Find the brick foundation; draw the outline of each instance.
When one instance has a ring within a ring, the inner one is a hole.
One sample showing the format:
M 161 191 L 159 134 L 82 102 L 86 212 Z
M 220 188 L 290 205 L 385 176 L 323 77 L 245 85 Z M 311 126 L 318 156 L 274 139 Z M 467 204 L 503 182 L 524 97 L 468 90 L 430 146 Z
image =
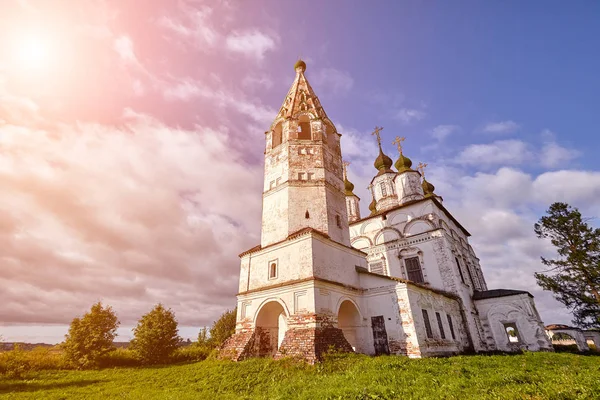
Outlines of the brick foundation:
M 342 330 L 334 327 L 326 327 L 322 328 L 292 328 L 286 332 L 280 348 L 275 352 L 273 346 L 277 344 L 272 342 L 271 336 L 260 328 L 236 333 L 229 338 L 220 349 L 219 358 L 240 361 L 252 357 L 267 357 L 273 355 L 275 359 L 290 357 L 303 359 L 310 363 L 314 363 L 322 359 L 323 354 L 329 351 L 346 352 L 353 352 L 352 347 L 344 336 Z
M 351 346 L 344 336 L 341 329 L 332 327 L 314 328 L 310 327 L 308 328 L 293 328 L 288 330 L 285 335 L 282 343 L 274 358 L 277 359 L 285 357 L 291 357 L 303 359 L 310 363 L 314 363 L 322 359 L 322 357 L 327 351 L 348 352 L 354 352 Z

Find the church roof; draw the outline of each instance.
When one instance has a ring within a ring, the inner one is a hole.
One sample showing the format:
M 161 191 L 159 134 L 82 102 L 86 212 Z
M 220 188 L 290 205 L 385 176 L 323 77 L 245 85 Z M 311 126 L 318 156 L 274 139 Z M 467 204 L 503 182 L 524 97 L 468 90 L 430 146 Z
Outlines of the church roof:
M 355 266 L 355 270 L 359 273 L 371 275 L 386 279 L 393 281 L 407 284 L 439 294 L 445 296 L 449 298 L 460 300 L 460 297 L 454 293 L 435 288 L 421 284 L 408 280 L 401 278 L 384 275 L 372 272 L 365 268 L 359 266 Z
M 303 60 L 298 60 L 294 66 L 296 73 L 295 79 L 291 86 L 277 115 L 275 122 L 285 118 L 296 117 L 298 114 L 306 112 L 311 114 L 316 118 L 326 119 L 329 120 L 318 98 L 305 76 L 306 64 Z
M 581 330 L 581 329 L 562 324 L 552 324 L 545 326 L 546 331 L 547 330 L 557 330 L 566 329 L 577 330 Z
M 362 255 L 366 255 L 366 253 L 360 250 L 350 246 L 347 246 L 338 242 L 333 241 L 330 236 L 323 232 L 318 230 L 311 227 L 305 227 L 288 235 L 286 239 L 268 245 L 263 248 L 260 244 L 249 249 L 239 254 L 238 257 L 242 257 L 246 255 L 267 249 L 278 245 L 287 241 L 293 240 L 305 235 L 315 235 L 331 241 L 335 243 L 340 246 L 347 248 Z
M 526 294 L 533 298 L 533 295 L 526 291 L 509 289 L 493 289 L 495 290 L 479 291 L 475 291 L 473 296 L 473 300 L 479 300 L 509 296 L 515 295 Z
M 350 226 L 357 225 L 355 224 L 361 223 L 371 218 L 379 216 L 384 216 L 391 212 L 416 204 L 430 200 L 434 202 L 439 209 L 451 220 L 452 220 L 457 227 L 468 237 L 472 236 L 452 215 L 434 196 L 425 198 L 407 202 L 403 204 L 387 209 L 379 211 L 372 212 L 369 216 L 358 220 L 351 223 Z

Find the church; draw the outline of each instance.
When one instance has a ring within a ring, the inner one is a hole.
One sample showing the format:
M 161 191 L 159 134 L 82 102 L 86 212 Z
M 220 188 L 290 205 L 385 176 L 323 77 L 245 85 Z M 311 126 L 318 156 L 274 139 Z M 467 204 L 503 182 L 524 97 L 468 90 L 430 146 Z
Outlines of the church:
M 298 357 L 314 363 L 327 351 L 355 352 L 373 355 L 392 354 L 414 358 L 490 351 L 553 350 L 531 294 L 525 291 L 506 289 L 488 289 L 479 260 L 469 242 L 469 233 L 443 204 L 443 199 L 425 178 L 424 163 L 416 167 L 402 151 L 402 138 L 395 139 L 400 154 L 395 162 L 382 151 L 379 127 L 373 133 L 379 143 L 379 153 L 374 155 L 374 176 L 369 186 L 371 196 L 368 216 L 361 216 L 359 202 L 342 158 L 339 134 L 305 76 L 306 64 L 300 60 L 295 65 L 295 78 L 273 123 L 266 133 L 261 243 L 241 253 L 236 332 L 221 348 L 220 357 L 235 360 L 256 357 Z

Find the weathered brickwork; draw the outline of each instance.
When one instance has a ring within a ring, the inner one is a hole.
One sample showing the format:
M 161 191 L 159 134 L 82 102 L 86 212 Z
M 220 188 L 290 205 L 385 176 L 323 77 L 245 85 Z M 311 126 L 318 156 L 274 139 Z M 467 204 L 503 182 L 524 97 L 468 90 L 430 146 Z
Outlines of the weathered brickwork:
M 300 358 L 312 363 L 321 360 L 324 354 L 328 352 L 354 352 L 351 346 L 344 336 L 342 330 L 334 327 L 326 327 L 324 328 L 297 328 L 289 329 L 286 333 L 283 341 L 279 349 L 275 355 L 275 359 L 286 357 Z

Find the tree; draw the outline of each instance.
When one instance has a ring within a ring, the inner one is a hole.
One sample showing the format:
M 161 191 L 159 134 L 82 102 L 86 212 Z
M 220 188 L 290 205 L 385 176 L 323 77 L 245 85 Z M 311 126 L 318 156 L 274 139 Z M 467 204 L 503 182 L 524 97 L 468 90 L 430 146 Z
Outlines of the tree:
M 210 330 L 210 337 L 214 347 L 220 347 L 235 331 L 236 321 L 237 307 L 232 310 L 228 310 L 223 313 L 217 321 L 214 321 L 212 326 Z
M 565 203 L 556 202 L 552 204 L 545 215 L 533 226 L 538 238 L 549 239 L 556 249 L 559 257 L 555 259 L 541 258 L 543 264 L 550 268 L 546 271 L 535 274 L 537 282 L 544 290 L 552 291 L 556 299 L 573 311 L 574 317 L 573 323 L 583 328 L 600 328 L 600 229 L 594 229 L 587 223 L 588 219 L 583 219 L 577 208 L 573 208 Z
M 131 342 L 131 349 L 144 364 L 155 364 L 168 362 L 174 352 L 180 344 L 181 339 L 178 334 L 178 324 L 172 310 L 164 308 L 162 304 L 159 303 L 148 313 L 141 318 L 136 326 L 133 330 L 134 334 L 134 338 Z
M 81 318 L 74 318 L 71 324 L 63 346 L 65 356 L 67 360 L 80 368 L 96 367 L 100 358 L 114 349 L 113 341 L 116 336 L 116 332 L 117 328 L 120 324 L 116 315 L 110 306 L 103 307 L 99 301 L 91 307 L 90 311 Z
M 235 332 L 237 308 L 232 309 L 234 310 L 227 310 L 220 316 L 218 320 L 214 321 L 210 330 L 205 327 L 200 330 L 198 337 L 198 346 L 212 348 L 219 347 Z

